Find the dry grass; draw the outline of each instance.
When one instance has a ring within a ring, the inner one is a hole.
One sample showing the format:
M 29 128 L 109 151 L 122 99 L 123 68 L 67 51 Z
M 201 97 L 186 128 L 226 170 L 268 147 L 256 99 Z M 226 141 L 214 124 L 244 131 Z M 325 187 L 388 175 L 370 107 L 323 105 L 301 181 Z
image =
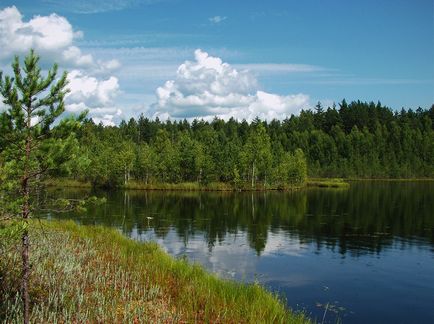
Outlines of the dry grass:
M 31 230 L 32 246 L 32 257 L 31 296 L 32 301 L 31 322 L 47 322 L 152 323 L 195 323 L 199 322 L 228 323 L 302 323 L 309 322 L 303 315 L 291 313 L 276 296 L 266 291 L 257 284 L 246 285 L 223 280 L 207 273 L 199 265 L 192 265 L 183 260 L 176 260 L 166 254 L 154 243 L 139 243 L 124 237 L 114 230 L 101 227 L 84 227 L 71 222 L 44 222 L 42 228 L 34 222 Z M 22 317 L 19 293 L 19 280 L 20 254 L 15 248 L 17 241 L 0 245 L 2 257 L 0 263 L 1 288 L 0 305 L 0 321 L 7 323 L 21 321 Z

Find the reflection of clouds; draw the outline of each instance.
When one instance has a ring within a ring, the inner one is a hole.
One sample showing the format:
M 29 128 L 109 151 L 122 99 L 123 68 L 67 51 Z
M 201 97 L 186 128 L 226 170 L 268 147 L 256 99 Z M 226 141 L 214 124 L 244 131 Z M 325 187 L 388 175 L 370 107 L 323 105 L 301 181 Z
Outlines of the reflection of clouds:
M 256 277 L 260 280 L 263 275 L 258 272 L 259 265 L 262 261 L 266 262 L 279 256 L 296 257 L 302 257 L 304 252 L 309 250 L 309 246 L 300 242 L 298 236 L 290 236 L 283 231 L 274 232 L 269 234 L 265 248 L 262 254 L 258 256 L 255 250 L 250 247 L 247 232 L 239 231 L 236 233 L 226 233 L 224 240 L 215 244 L 211 249 L 206 239 L 203 234 L 192 235 L 186 243 L 177 233 L 172 227 L 164 238 L 157 236 L 153 229 L 140 234 L 134 228 L 130 234 L 132 238 L 144 241 L 154 241 L 160 245 L 167 253 L 176 257 L 186 255 L 191 261 L 198 262 L 208 270 L 224 278 L 232 278 L 240 280 L 253 281 Z M 266 274 L 268 279 L 281 280 L 288 283 L 288 286 L 299 286 L 310 282 L 309 278 L 302 274 L 297 273 L 285 274 L 283 278 L 278 278 L 274 274 Z
M 256 270 L 258 259 L 254 250 L 250 248 L 246 233 L 240 234 L 228 234 L 224 242 L 215 246 L 211 253 L 208 254 L 206 260 L 210 266 L 210 270 L 223 277 L 231 277 L 239 279 L 251 280 Z
M 130 234 L 132 238 L 144 241 L 154 241 L 160 245 L 167 253 L 176 257 L 186 255 L 192 261 L 197 262 L 210 271 L 224 278 L 231 278 L 244 279 L 248 280 L 253 278 L 257 260 L 256 254 L 254 250 L 250 248 L 246 233 L 238 234 L 227 234 L 223 242 L 217 243 L 210 249 L 207 241 L 203 235 L 198 235 L 192 236 L 186 244 L 181 237 L 179 237 L 175 229 L 171 229 L 164 238 L 158 237 L 152 229 L 140 235 L 135 229 Z
M 268 234 L 267 242 L 263 252 L 262 251 L 262 256 L 285 255 L 297 257 L 303 256 L 303 251 L 307 250 L 310 247 L 306 244 L 300 242 L 298 235 L 293 235 L 289 236 L 289 234 L 282 231 L 277 232 Z

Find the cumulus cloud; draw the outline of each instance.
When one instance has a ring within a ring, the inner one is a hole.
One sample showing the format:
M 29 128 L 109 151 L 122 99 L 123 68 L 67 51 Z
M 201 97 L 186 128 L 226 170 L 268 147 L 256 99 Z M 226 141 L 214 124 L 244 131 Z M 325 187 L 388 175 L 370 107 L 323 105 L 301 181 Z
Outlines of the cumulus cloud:
M 209 21 L 214 24 L 218 24 L 227 19 L 227 17 L 225 16 L 216 16 L 208 18 Z
M 105 125 L 114 125 L 114 118 L 121 115 L 122 111 L 114 106 L 114 100 L 119 92 L 119 85 L 117 77 L 112 76 L 106 79 L 100 80 L 92 76 L 87 75 L 81 71 L 77 70 L 73 70 L 68 75 L 69 86 L 70 91 L 66 97 L 66 111 L 74 113 L 88 109 L 90 115 L 96 123 L 102 122 Z
M 22 22 L 22 15 L 15 6 L 0 10 L 0 40 L 2 48 L 1 56 L 6 56 L 16 52 L 26 51 L 30 48 L 50 50 L 58 50 L 67 46 L 71 43 L 74 37 L 74 33 L 72 27 L 66 19 L 55 14 L 43 17 L 37 16 L 27 22 Z
M 118 78 L 109 74 L 121 66 L 117 59 L 105 60 L 96 59 L 90 54 L 83 53 L 81 49 L 73 44 L 75 40 L 83 37 L 83 32 L 74 30 L 67 19 L 54 13 L 47 16 L 36 16 L 25 22 L 17 7 L 13 6 L 0 10 L 0 62 L 10 61 L 13 55 L 25 55 L 32 47 L 47 62 L 58 62 L 62 68 L 73 69 L 68 75 L 70 93 L 66 96 L 66 112 L 78 113 L 86 109 L 89 110 L 89 115 L 97 123 L 101 122 L 106 125 L 113 125 L 122 114 L 121 110 L 115 106 L 114 101 L 116 97 L 120 92 Z
M 64 66 L 85 68 L 98 72 L 108 72 L 119 67 L 119 62 L 106 62 L 95 60 L 91 54 L 83 54 L 79 48 L 73 45 L 74 40 L 84 37 L 82 31 L 75 31 L 67 19 L 54 13 L 47 16 L 35 16 L 28 21 L 24 21 L 22 15 L 16 7 L 14 6 L 0 10 L 0 46 L 2 50 L 0 52 L 0 60 L 5 59 L 9 59 L 16 54 L 26 54 L 31 47 L 43 56 L 56 61 Z
M 66 97 L 67 101 L 79 102 L 84 101 L 91 107 L 95 107 L 111 103 L 119 90 L 119 86 L 117 78 L 113 76 L 105 80 L 99 80 L 94 77 L 89 76 L 78 70 L 73 70 L 68 75 L 69 86 L 70 92 Z
M 222 62 L 220 58 L 211 56 L 198 48 L 195 52 L 195 60 L 185 62 L 179 66 L 174 80 L 170 80 L 156 90 L 157 102 L 152 105 L 150 110 L 154 117 L 158 117 L 162 119 L 171 118 L 198 118 L 211 119 L 216 116 L 225 119 L 233 118 L 251 120 L 257 117 L 268 120 L 275 119 L 283 119 L 288 115 L 298 113 L 302 108 L 306 108 L 309 104 L 309 97 L 303 93 L 283 96 L 260 91 L 256 77 L 248 70 L 239 71 L 227 63 Z

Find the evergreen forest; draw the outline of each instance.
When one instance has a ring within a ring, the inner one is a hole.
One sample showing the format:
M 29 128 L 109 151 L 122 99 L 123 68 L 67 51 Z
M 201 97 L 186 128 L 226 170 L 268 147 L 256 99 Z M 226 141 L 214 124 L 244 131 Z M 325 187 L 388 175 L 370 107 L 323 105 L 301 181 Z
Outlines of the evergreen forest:
M 348 103 L 344 100 L 336 106 L 325 108 L 319 102 L 313 110 L 303 110 L 298 116 L 292 115 L 282 121 L 274 120 L 269 122 L 256 119 L 251 122 L 230 119 L 226 121 L 216 118 L 210 122 L 196 119 L 191 122 L 186 120 L 172 121 L 151 120 L 142 115 L 137 119 L 132 118 L 128 121 L 122 121 L 119 126 L 106 126 L 94 124 L 91 119 L 87 119 L 77 134 L 80 149 L 77 155 L 58 176 L 65 176 L 104 187 L 116 187 L 133 180 L 148 184 L 192 182 L 202 184 L 219 182 L 238 187 L 284 188 L 288 186 L 303 184 L 308 177 L 375 178 L 425 178 L 434 176 L 434 105 L 429 109 L 395 111 L 378 103 L 356 102 Z

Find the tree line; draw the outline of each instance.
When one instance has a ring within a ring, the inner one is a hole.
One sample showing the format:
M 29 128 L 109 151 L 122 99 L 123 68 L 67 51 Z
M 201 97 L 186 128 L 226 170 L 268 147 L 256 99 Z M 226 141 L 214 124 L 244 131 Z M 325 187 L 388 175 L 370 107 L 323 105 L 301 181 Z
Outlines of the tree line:
M 0 74 L 0 96 L 7 109 L 0 112 L 0 248 L 6 240 L 16 241 L 21 236 L 22 271 L 20 295 L 23 305 L 23 322 L 28 323 L 30 319 L 30 292 L 29 285 L 31 272 L 29 227 L 31 214 L 41 208 L 39 190 L 45 175 L 66 176 L 92 182 L 92 185 L 112 187 L 127 183 L 132 179 L 148 183 L 171 183 L 188 182 L 203 183 L 218 182 L 229 183 L 236 188 L 250 187 L 277 188 L 304 184 L 309 169 L 309 176 L 380 177 L 434 177 L 434 137 L 433 129 L 434 105 L 428 110 L 419 109 L 396 112 L 379 104 L 342 101 L 338 107 L 323 109 L 319 102 L 314 111 L 306 110 L 283 121 L 275 120 L 268 122 L 257 119 L 250 123 L 231 119 L 227 121 L 216 118 L 212 121 L 195 120 L 191 122 L 150 120 L 142 116 L 112 127 L 95 124 L 83 114 L 77 117 L 71 116 L 61 120 L 65 110 L 65 97 L 68 91 L 66 73 L 58 78 L 56 64 L 43 77 L 39 63 L 39 58 L 32 49 L 21 64 L 17 56 L 12 63 L 13 76 Z M 59 208 L 65 210 L 80 207 L 84 201 L 61 199 Z
M 251 123 L 243 122 L 215 120 L 211 123 L 197 120 L 190 123 L 186 122 L 150 120 L 141 116 L 138 120 L 130 119 L 128 123 L 122 121 L 119 126 L 107 127 L 96 125 L 90 120 L 85 121 L 77 136 L 80 144 L 81 154 L 70 163 L 68 171 L 77 179 L 89 181 L 96 186 L 113 187 L 124 184 L 133 179 L 147 184 L 193 182 L 204 184 L 219 182 L 227 183 L 236 188 L 284 188 L 294 185 L 303 185 L 307 176 L 307 163 L 302 149 L 276 151 L 272 146 L 273 142 L 267 130 L 267 124 L 258 120 Z
M 249 123 L 231 118 L 227 121 L 217 118 L 210 122 L 198 119 L 192 120 L 168 121 L 153 120 L 142 116 L 121 122 L 119 126 L 108 126 L 98 125 L 87 119 L 77 134 L 80 145 L 80 155 L 70 163 L 68 170 L 74 178 L 89 181 L 97 186 L 117 186 L 134 179 L 145 183 L 222 182 L 244 187 L 255 187 L 260 186 L 282 188 L 286 186 L 303 184 L 308 174 L 312 177 L 405 178 L 434 177 L 434 104 L 430 109 L 402 110 L 398 112 L 380 104 L 356 101 L 349 104 L 344 100 L 337 106 L 323 108 L 319 102 L 313 110 L 304 110 L 297 116 L 293 115 L 282 121 L 276 120 L 269 122 L 256 119 Z

